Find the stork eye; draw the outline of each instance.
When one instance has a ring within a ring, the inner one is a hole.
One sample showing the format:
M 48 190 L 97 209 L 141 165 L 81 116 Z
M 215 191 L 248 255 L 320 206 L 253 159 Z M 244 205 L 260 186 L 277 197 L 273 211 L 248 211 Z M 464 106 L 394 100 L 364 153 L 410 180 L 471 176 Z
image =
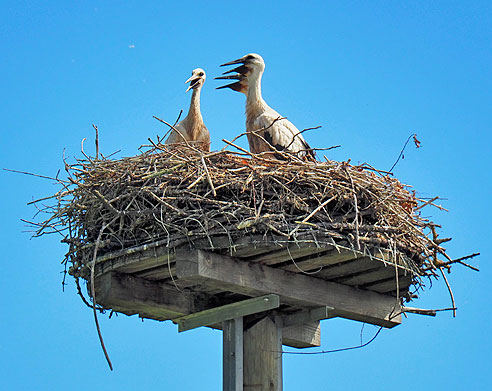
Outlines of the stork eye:
M 252 55 L 248 55 L 246 58 L 246 60 L 253 60 L 255 57 Z
M 204 76 L 204 73 L 203 72 L 199 72 L 198 75 L 199 76 Z

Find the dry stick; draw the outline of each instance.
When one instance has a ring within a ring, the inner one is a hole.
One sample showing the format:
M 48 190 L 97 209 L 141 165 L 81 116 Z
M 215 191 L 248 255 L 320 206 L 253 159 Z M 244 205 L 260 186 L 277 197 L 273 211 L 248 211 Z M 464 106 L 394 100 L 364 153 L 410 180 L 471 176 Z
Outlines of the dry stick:
M 253 132 L 255 132 L 264 131 L 268 129 L 279 120 L 286 119 L 286 117 L 282 117 L 280 116 L 273 120 L 272 123 L 268 126 L 263 128 L 256 131 Z M 250 133 L 252 133 L 252 131 L 247 131 L 240 134 L 233 139 L 232 139 L 231 143 L 233 143 L 238 139 L 241 137 Z
M 6 171 L 23 174 L 51 180 L 63 183 L 68 183 L 68 181 L 64 181 L 54 177 L 52 177 L 41 175 L 36 174 L 28 172 L 20 171 L 11 169 L 3 168 L 4 171 Z
M 353 167 L 357 168 L 374 171 L 380 174 L 384 174 L 393 176 L 394 175 L 392 172 L 380 170 L 373 167 L 369 164 L 368 163 L 364 163 L 361 165 L 355 166 Z
M 96 135 L 95 140 L 96 156 L 96 160 L 98 159 L 99 153 L 99 143 L 98 128 L 93 123 L 92 125 L 95 130 Z
M 442 267 L 439 267 L 439 271 L 440 270 L 447 287 L 451 299 L 453 311 L 453 317 L 456 317 L 456 306 L 454 296 L 451 288 L 447 278 Z
M 271 127 L 278 121 L 285 119 L 287 118 L 279 116 L 269 125 L 260 129 L 249 131 L 244 132 L 235 137 L 230 143 L 223 140 L 223 141 L 232 146 L 237 147 L 236 145 L 230 144 L 239 138 L 245 135 L 252 134 L 259 138 L 269 146 L 272 149 L 269 151 L 262 152 L 258 154 L 250 154 L 255 157 L 256 157 L 273 153 L 277 153 L 288 160 L 290 158 L 296 158 L 296 160 L 301 161 L 296 156 L 285 151 L 281 151 L 277 149 L 261 135 L 260 136 L 259 132 L 263 132 L 267 130 Z M 221 150 L 224 151 L 226 147 Z M 240 150 L 245 151 L 244 148 Z M 310 129 L 305 129 L 308 130 Z
M 304 129 L 300 131 L 296 134 L 293 136 L 291 142 L 284 148 L 287 149 L 288 149 L 294 142 L 296 138 L 297 137 L 303 133 L 310 130 L 315 130 L 320 128 L 323 126 L 315 126 L 317 127 L 312 127 Z
M 477 256 L 481 254 L 479 253 L 473 253 L 473 254 L 462 257 L 457 259 L 451 260 L 442 264 L 443 267 L 456 263 L 459 263 L 473 270 L 478 272 L 480 270 L 479 269 L 475 267 L 464 262 L 462 261 L 464 260 L 476 257 Z M 433 269 L 435 269 L 431 267 L 428 267 L 422 270 L 424 272 Z
M 77 292 L 81 298 L 84 304 L 88 307 L 92 309 L 95 307 L 87 301 L 82 292 L 79 281 L 79 277 L 75 277 Z M 97 310 L 101 311 L 105 308 L 101 307 L 96 307 Z
M 86 158 L 90 163 L 93 163 L 91 159 L 88 155 L 85 154 L 84 149 L 84 142 L 86 139 L 87 138 L 83 138 L 81 142 L 81 152 Z
M 419 308 L 407 307 L 403 306 L 405 307 L 402 307 L 402 313 L 410 313 L 422 315 L 431 316 L 435 317 L 437 314 L 437 312 L 446 311 L 456 310 L 456 308 L 451 308 L 431 309 L 423 309 Z
M 165 124 L 173 130 L 177 132 L 178 134 L 183 140 L 187 147 L 197 152 L 201 152 L 202 151 L 190 145 L 186 139 L 183 135 L 176 127 L 161 119 L 155 116 L 152 117 Z
M 170 263 L 170 258 L 169 251 L 168 249 L 167 257 L 167 261 L 168 271 L 172 281 L 175 287 L 178 291 L 182 292 L 182 291 L 177 284 L 172 273 Z M 179 120 L 179 117 L 178 118 Z
M 330 202 L 337 198 L 337 196 L 333 196 L 333 197 L 327 200 L 326 200 L 322 203 L 306 217 L 300 222 L 298 224 L 289 234 L 289 236 L 292 236 L 298 229 L 300 225 L 300 224 L 304 224 L 312 217 L 317 213 Z
M 181 109 L 177 118 L 173 126 L 176 126 L 183 112 L 183 110 Z
M 416 136 L 416 134 L 414 133 L 410 135 L 404 145 L 397 159 L 389 171 L 390 172 L 392 172 L 394 168 L 397 164 L 403 155 L 405 149 L 408 143 L 413 136 Z
M 214 197 L 218 196 L 217 195 L 217 194 L 210 176 L 207 166 L 203 157 L 202 155 L 201 157 L 201 161 L 205 170 L 205 171 L 209 185 L 210 185 Z
M 416 211 L 423 208 L 424 207 L 428 205 L 433 203 L 435 201 L 439 199 L 439 196 L 437 196 L 425 202 L 414 209 L 414 211 Z
M 101 201 L 104 205 L 114 213 L 118 215 L 121 215 L 122 213 L 109 203 L 106 199 L 99 191 L 95 189 L 93 192 Z
M 95 271 L 94 271 L 99 244 L 102 237 L 103 231 L 111 224 L 117 219 L 113 218 L 110 222 L 104 225 L 101 229 L 98 236 L 94 247 L 93 258 L 91 266 L 91 292 L 93 303 L 93 312 L 97 330 L 98 335 L 102 349 L 111 371 L 113 370 L 113 367 L 105 346 L 99 324 L 97 314 L 96 308 L 95 285 Z
M 182 215 L 183 213 L 183 212 L 170 204 L 166 202 L 160 197 L 151 191 L 147 192 L 157 201 L 168 208 L 173 210 L 179 214 L 177 215 Z
M 360 250 L 359 229 L 359 220 L 358 222 L 359 217 L 359 213 L 357 200 L 357 196 L 355 191 L 355 187 L 353 181 L 352 176 L 348 170 L 349 169 L 344 170 L 346 171 L 349 177 L 352 187 L 353 196 L 354 200 L 355 215 L 354 219 L 355 229 L 355 234 L 357 250 Z

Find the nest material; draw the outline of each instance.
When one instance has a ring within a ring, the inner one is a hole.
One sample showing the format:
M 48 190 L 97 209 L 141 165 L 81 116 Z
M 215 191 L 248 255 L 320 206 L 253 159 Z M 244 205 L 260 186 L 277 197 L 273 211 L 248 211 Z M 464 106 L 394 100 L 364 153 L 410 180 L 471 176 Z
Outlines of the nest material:
M 158 147 L 137 156 L 116 160 L 87 158 L 65 167 L 70 181 L 62 182 L 64 188 L 53 196 L 57 200 L 56 204 L 45 209 L 51 216 L 39 226 L 38 236 L 50 232 L 61 232 L 69 248 L 65 261 L 70 267 L 70 275 L 87 277 L 87 265 L 92 261 L 96 242 L 99 255 L 163 240 L 171 247 L 184 242 L 192 244 L 196 240 L 220 235 L 229 237 L 231 249 L 236 239 L 252 234 L 271 234 L 284 239 L 286 243 L 309 240 L 316 243 L 345 246 L 355 251 L 375 253 L 375 249 L 386 249 L 399 254 L 400 263 L 415 276 L 433 275 L 436 268 L 446 264 L 437 258 L 442 255 L 451 262 L 437 239 L 435 224 L 420 216 L 420 207 L 433 203 L 419 199 L 396 179 L 367 165 L 354 166 L 346 162 L 306 162 L 295 159 L 280 161 L 225 151 L 204 154 L 192 148 L 168 149 Z

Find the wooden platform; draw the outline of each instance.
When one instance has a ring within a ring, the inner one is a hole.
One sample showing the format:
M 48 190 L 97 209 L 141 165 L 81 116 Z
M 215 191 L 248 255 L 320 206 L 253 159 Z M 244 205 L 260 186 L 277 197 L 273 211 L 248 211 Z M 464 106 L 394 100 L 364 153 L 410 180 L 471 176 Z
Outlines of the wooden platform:
M 97 303 L 122 313 L 163 321 L 255 297 L 274 293 L 280 297 L 280 307 L 275 310 L 275 315 L 287 318 L 296 314 L 305 316 L 314 309 L 327 306 L 334 309 L 329 317 L 337 316 L 387 327 L 398 325 L 401 321 L 398 299 L 407 292 L 412 282 L 412 273 L 402 260 L 394 257 L 394 252 L 367 250 L 356 251 L 340 243 L 318 245 L 310 241 L 287 242 L 283 237 L 265 237 L 259 235 L 233 239 L 234 245 L 231 249 L 231 238 L 222 236 L 205 238 L 170 246 L 164 241 L 106 254 L 97 258 L 95 271 Z M 286 345 L 297 347 L 319 346 L 319 318 L 313 321 L 306 317 L 306 323 L 284 328 L 282 342 Z M 209 327 L 222 328 L 221 323 Z

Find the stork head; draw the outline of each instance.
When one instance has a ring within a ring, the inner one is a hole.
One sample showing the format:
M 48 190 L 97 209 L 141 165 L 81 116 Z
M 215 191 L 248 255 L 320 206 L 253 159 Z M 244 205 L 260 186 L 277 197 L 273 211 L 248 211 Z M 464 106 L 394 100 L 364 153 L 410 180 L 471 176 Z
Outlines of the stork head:
M 190 84 L 186 91 L 187 92 L 191 89 L 195 89 L 200 87 L 204 84 L 206 77 L 205 71 L 201 68 L 197 68 L 192 71 L 192 76 L 188 79 L 187 79 L 185 83 L 190 83 Z
M 239 81 L 237 82 L 216 88 L 218 89 L 229 88 L 242 93 L 247 94 L 248 84 L 248 78 L 254 76 L 258 76 L 262 74 L 265 68 L 265 64 L 263 58 L 259 55 L 254 53 L 250 53 L 238 59 L 221 65 L 222 66 L 227 66 L 237 64 L 241 64 L 241 65 L 223 73 L 223 74 L 228 76 L 221 76 L 214 79 L 234 79 Z M 231 73 L 235 73 L 232 75 L 226 75 Z

